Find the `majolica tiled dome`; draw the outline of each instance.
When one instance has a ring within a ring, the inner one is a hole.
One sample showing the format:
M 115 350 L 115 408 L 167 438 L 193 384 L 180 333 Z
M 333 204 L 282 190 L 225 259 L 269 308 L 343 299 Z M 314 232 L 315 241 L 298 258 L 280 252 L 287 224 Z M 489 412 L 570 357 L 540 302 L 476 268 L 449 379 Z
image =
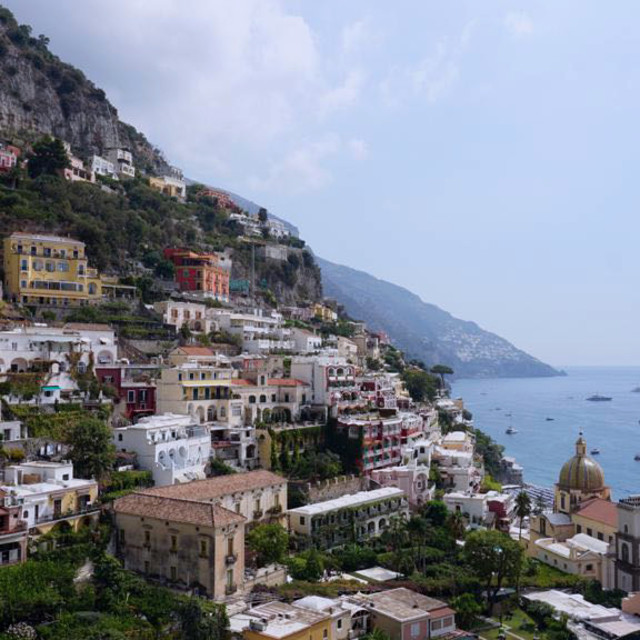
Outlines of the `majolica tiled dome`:
M 568 491 L 572 490 L 591 491 L 602 490 L 605 486 L 604 472 L 598 463 L 586 454 L 586 443 L 581 432 L 576 444 L 576 454 L 564 464 L 560 472 L 558 483 L 560 489 Z

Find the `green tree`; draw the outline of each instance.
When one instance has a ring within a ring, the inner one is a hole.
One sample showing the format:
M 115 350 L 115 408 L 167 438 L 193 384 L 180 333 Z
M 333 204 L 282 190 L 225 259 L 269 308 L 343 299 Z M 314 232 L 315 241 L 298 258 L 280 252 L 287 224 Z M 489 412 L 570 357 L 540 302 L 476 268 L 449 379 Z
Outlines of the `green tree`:
M 438 500 L 433 500 L 428 502 L 427 502 L 424 508 L 424 517 L 435 527 L 441 527 L 445 524 L 449 514 L 446 504 L 442 501 Z
M 445 382 L 445 375 L 453 375 L 454 371 L 451 367 L 441 364 L 437 364 L 430 368 L 431 373 L 438 375 L 440 377 L 441 383 L 442 388 L 445 388 L 446 383 Z
M 289 537 L 287 532 L 279 523 L 260 524 L 250 531 L 247 537 L 247 543 L 250 549 L 257 553 L 257 559 L 259 566 L 263 566 L 277 562 L 281 562 L 285 556 L 289 545 Z
M 463 516 L 461 512 L 456 511 L 450 513 L 447 518 L 447 526 L 452 536 L 457 540 L 463 539 L 466 529 L 466 524 Z
M 517 582 L 522 566 L 523 549 L 517 541 L 512 540 L 509 536 L 494 530 L 483 531 L 483 530 L 471 532 L 466 538 L 464 552 L 464 558 L 470 567 L 485 585 L 489 609 L 492 609 L 496 597 L 505 579 L 512 579 Z
M 68 437 L 68 443 L 70 447 L 70 458 L 74 464 L 74 471 L 79 477 L 88 478 L 94 478 L 99 481 L 105 479 L 112 470 L 115 459 L 115 448 L 112 442 L 112 433 L 110 428 L 98 418 L 86 417 L 76 423 L 72 428 Z
M 390 635 L 381 629 L 377 627 L 375 627 L 365 635 L 362 638 L 362 640 L 391 640 Z
M 49 136 L 45 136 L 33 145 L 33 151 L 28 160 L 28 171 L 31 178 L 36 178 L 42 175 L 57 175 L 66 168 L 70 168 L 70 162 L 62 142 Z
M 515 511 L 516 515 L 519 519 L 519 541 L 522 536 L 522 529 L 523 519 L 531 514 L 531 501 L 529 495 L 524 491 L 520 491 L 516 497 L 515 504 Z
M 469 593 L 465 593 L 451 600 L 451 606 L 456 610 L 456 620 L 460 627 L 464 629 L 469 629 L 475 621 L 477 616 L 481 613 L 482 608 L 473 594 Z
M 402 374 L 402 378 L 411 397 L 416 402 L 431 401 L 435 399 L 437 390 L 437 379 L 425 371 L 417 369 L 405 369 Z
M 224 606 L 204 602 L 198 598 L 192 597 L 187 599 L 179 609 L 178 614 L 180 629 L 183 637 L 192 640 L 225 640 L 229 637 L 228 626 L 228 618 Z

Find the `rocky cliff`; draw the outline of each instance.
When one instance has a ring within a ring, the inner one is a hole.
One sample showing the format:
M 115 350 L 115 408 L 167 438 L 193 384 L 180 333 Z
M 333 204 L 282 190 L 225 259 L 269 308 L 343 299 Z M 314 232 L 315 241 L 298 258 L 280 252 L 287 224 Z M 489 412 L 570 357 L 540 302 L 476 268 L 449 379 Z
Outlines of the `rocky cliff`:
M 87 79 L 81 71 L 63 62 L 48 50 L 45 36 L 33 37 L 29 26 L 19 25 L 7 9 L 0 6 L 0 133 L 14 140 L 28 142 L 43 134 L 50 134 L 69 142 L 77 155 L 86 158 L 95 153 L 100 154 L 110 147 L 127 147 L 134 153 L 136 166 L 145 169 L 157 169 L 167 165 L 160 153 L 135 128 L 120 121 L 117 110 L 107 99 L 104 92 Z
M 434 305 L 426 303 L 408 290 L 365 273 L 317 258 L 321 270 L 325 294 L 338 300 L 352 317 L 365 321 L 372 329 L 385 331 L 393 339 L 394 343 L 411 357 L 422 360 L 429 365 L 444 363 L 452 367 L 458 377 L 524 377 L 562 375 L 558 371 L 514 346 L 504 339 L 481 328 L 475 323 L 458 319 Z

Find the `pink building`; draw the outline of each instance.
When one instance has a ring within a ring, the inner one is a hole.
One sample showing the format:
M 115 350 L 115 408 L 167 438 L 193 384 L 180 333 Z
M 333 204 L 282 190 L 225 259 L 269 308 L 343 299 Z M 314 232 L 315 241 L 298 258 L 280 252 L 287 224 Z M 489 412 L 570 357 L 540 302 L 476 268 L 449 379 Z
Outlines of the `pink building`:
M 372 627 L 382 630 L 393 640 L 426 640 L 450 634 L 456 632 L 455 617 L 455 611 L 447 606 L 444 602 L 428 597 L 405 588 L 398 588 L 371 594 L 360 594 L 346 599 L 371 611 L 370 623 Z

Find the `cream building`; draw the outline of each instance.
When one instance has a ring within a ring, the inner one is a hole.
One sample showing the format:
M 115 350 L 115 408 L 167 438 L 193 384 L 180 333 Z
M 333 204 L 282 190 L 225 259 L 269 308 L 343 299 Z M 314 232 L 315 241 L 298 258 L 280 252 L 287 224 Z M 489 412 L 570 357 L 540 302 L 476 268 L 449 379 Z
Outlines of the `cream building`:
M 117 554 L 124 562 L 124 567 L 152 578 L 160 578 L 182 587 L 197 588 L 215 599 L 222 599 L 233 594 L 242 588 L 244 577 L 244 517 L 217 504 L 188 497 L 154 495 L 149 492 L 141 492 L 128 495 L 115 501 L 114 506 L 117 547 Z

